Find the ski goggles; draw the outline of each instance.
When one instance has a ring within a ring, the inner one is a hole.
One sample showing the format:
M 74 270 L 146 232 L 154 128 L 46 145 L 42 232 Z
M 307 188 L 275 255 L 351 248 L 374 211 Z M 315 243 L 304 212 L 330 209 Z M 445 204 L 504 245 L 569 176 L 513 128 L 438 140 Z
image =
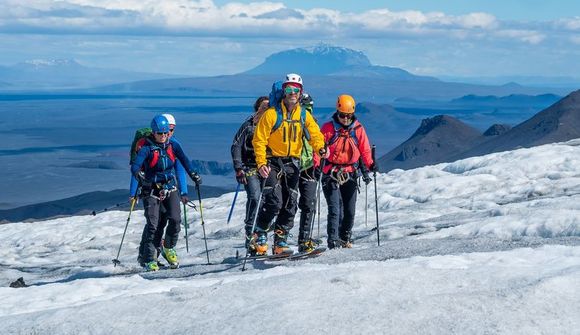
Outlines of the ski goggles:
M 287 86 L 284 89 L 284 93 L 287 95 L 293 94 L 297 94 L 300 93 L 301 89 L 299 87 Z
M 338 115 L 339 118 L 348 119 L 352 119 L 354 115 L 355 114 L 345 113 L 339 112 Z

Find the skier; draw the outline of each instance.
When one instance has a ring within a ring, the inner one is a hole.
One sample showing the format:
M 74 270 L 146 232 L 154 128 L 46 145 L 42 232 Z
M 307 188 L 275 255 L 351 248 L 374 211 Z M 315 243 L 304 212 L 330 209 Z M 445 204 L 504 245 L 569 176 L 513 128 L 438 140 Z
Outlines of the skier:
M 300 178 L 298 186 L 300 194 L 298 204 L 300 211 L 300 219 L 298 241 L 298 252 L 309 252 L 315 249 L 318 244 L 311 237 L 311 226 L 316 206 L 316 197 L 318 177 L 320 173 L 319 169 L 320 159 L 317 153 L 313 151 L 308 142 L 304 142 L 304 146 L 302 150 Z M 307 93 L 303 93 L 300 102 L 301 108 L 305 109 L 314 118 L 313 110 L 314 102 L 311 96 Z
M 159 260 L 159 258 L 162 254 L 162 244 L 165 228 L 167 224 L 167 210 L 161 205 L 160 210 L 158 227 L 154 239 L 154 245 L 156 246 L 157 252 L 158 266 L 164 266 Z M 181 197 L 181 201 L 185 204 L 189 201 L 188 194 L 188 190 L 185 170 L 179 161 L 176 160 L 175 169 L 178 185 Z M 137 131 L 131 148 L 131 159 L 130 163 L 132 164 L 140 148 L 144 146 L 147 142 L 147 137 L 152 134 L 151 128 L 142 128 Z M 173 136 L 175 133 L 176 122 L 174 116 L 171 114 L 161 114 L 168 120 L 170 129 L 168 137 L 173 141 L 177 141 Z M 138 190 L 138 180 L 132 175 L 130 187 L 130 197 L 136 197 Z M 137 260 L 141 265 L 143 257 L 142 256 L 143 252 L 142 248 L 140 248 Z
M 328 208 L 328 215 L 327 230 L 328 238 L 327 242 L 329 249 L 345 247 L 352 248 L 351 236 L 355 213 L 357 192 L 357 171 L 360 157 L 366 167 L 374 171 L 375 167 L 368 138 L 364 128 L 355 115 L 355 102 L 351 95 L 340 95 L 337 100 L 336 111 L 332 116 L 332 120 L 324 124 L 321 129 L 328 147 L 329 156 L 323 170 L 322 185 Z M 364 181 L 368 184 L 370 180 L 367 174 Z
M 274 246 L 272 250 L 274 254 L 291 253 L 287 243 L 288 232 L 292 229 L 297 207 L 298 187 L 301 150 L 303 145 L 302 140 L 303 132 L 307 131 L 309 135 L 309 142 L 315 151 L 320 152 L 322 156 L 326 155 L 322 133 L 311 115 L 307 113 L 302 125 L 301 118 L 301 108 L 299 102 L 303 87 L 302 78 L 296 74 L 288 74 L 282 85 L 284 94 L 282 100 L 275 106 L 268 108 L 257 124 L 253 139 L 253 143 L 258 171 L 261 177 L 266 179 L 264 189 L 264 204 L 258 213 L 256 229 L 256 239 L 252 242 L 257 254 L 266 254 L 268 249 L 267 236 L 270 221 L 276 216 L 274 227 Z
M 254 102 L 254 114 L 243 123 L 235 135 L 233 141 L 231 148 L 231 153 L 236 176 L 238 183 L 243 184 L 247 196 L 245 220 L 245 247 L 250 250 L 251 255 L 255 253 L 250 242 L 252 235 L 252 226 L 258 209 L 257 207 L 261 193 L 261 184 L 258 174 L 252 141 L 257 123 L 268 107 L 269 103 L 268 97 L 262 95 Z
M 156 247 L 154 241 L 159 225 L 160 209 L 162 205 L 167 212 L 168 223 L 164 243 L 162 247 L 162 254 L 173 268 L 178 267 L 179 263 L 175 247 L 180 229 L 181 217 L 180 200 L 177 191 L 177 182 L 175 174 L 175 164 L 178 160 L 182 164 L 190 178 L 199 186 L 202 178 L 193 169 L 189 160 L 178 142 L 169 139 L 170 128 L 168 119 L 161 115 L 156 115 L 151 123 L 152 135 L 147 138 L 146 143 L 139 151 L 131 167 L 131 173 L 140 183 L 142 190 L 141 194 L 145 210 L 146 224 L 143 231 L 140 249 L 142 253 L 142 264 L 147 271 L 157 271 L 159 267 L 156 258 Z

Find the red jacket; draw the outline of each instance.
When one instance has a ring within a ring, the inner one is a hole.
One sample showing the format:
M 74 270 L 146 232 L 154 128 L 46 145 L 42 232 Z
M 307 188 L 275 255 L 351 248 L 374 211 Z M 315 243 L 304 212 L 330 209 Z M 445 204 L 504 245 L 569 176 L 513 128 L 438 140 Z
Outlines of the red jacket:
M 371 148 L 365 129 L 355 117 L 352 123 L 347 127 L 339 123 L 335 120 L 329 121 L 322 126 L 321 131 L 323 133 L 325 142 L 328 146 L 329 154 L 323 173 L 329 173 L 330 169 L 342 167 L 344 172 L 354 172 L 357 168 L 360 156 L 368 169 L 373 164 Z M 348 145 L 359 149 L 351 152 L 346 152 L 342 149 L 345 147 L 345 141 L 353 141 Z M 353 131 L 356 139 L 349 138 Z M 344 136 L 340 136 L 334 135 L 337 131 Z

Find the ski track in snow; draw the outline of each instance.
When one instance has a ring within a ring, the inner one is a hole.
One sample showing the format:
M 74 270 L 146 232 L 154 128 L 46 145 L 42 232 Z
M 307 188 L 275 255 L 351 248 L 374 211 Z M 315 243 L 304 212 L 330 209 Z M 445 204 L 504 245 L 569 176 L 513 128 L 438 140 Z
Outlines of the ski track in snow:
M 368 186 L 368 224 L 364 222 L 364 184 L 359 195 L 354 233 L 355 247 L 351 249 L 330 250 L 315 258 L 297 261 L 248 261 L 244 273 L 234 257 L 237 250 L 243 258 L 243 221 L 246 195 L 240 193 L 230 225 L 225 224 L 234 193 L 204 200 L 204 215 L 211 265 L 207 265 L 199 212 L 188 211 L 190 253 L 186 253 L 183 229 L 177 246 L 182 268 L 143 274 L 135 261 L 144 221 L 142 209 L 133 212 L 120 257 L 121 265 L 114 268 L 111 261 L 116 256 L 128 212 L 113 212 L 45 221 L 0 225 L 0 235 L 6 247 L 0 250 L 0 296 L 3 302 L 0 306 L 1 334 L 110 334 L 111 328 L 123 332 L 153 333 L 150 322 L 169 310 L 174 321 L 155 326 L 171 334 L 242 333 L 269 332 L 292 334 L 303 332 L 342 334 L 366 333 L 413 334 L 447 333 L 452 334 L 580 334 L 580 140 L 565 143 L 500 153 L 406 171 L 396 170 L 377 176 L 381 247 L 377 246 L 373 183 Z M 325 239 L 326 206 L 322 200 L 320 234 L 315 220 L 314 235 Z M 31 287 L 13 290 L 8 284 L 21 276 Z

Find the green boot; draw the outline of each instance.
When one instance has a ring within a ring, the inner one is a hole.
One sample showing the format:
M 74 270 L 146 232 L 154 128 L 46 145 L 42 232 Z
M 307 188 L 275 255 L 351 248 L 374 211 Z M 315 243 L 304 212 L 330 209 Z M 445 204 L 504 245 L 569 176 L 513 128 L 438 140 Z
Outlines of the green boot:
M 174 248 L 167 248 L 163 247 L 162 254 L 164 258 L 168 261 L 170 267 L 174 269 L 179 267 L 179 263 L 178 259 L 177 254 Z

